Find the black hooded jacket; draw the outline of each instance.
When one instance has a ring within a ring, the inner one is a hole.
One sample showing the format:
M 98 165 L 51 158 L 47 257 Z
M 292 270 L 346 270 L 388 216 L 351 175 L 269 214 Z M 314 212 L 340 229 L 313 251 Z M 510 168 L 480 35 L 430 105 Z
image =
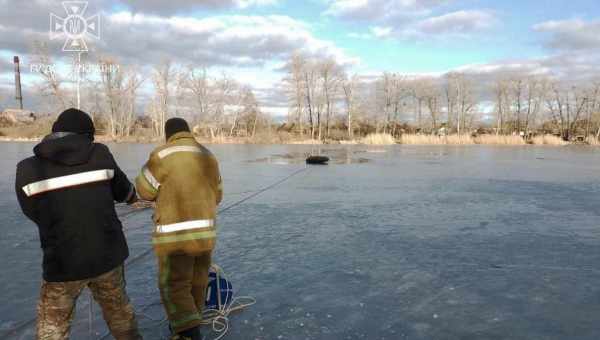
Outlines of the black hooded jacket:
M 18 163 L 15 187 L 19 203 L 24 213 L 38 226 L 43 254 L 43 276 L 46 281 L 57 282 L 80 280 L 95 277 L 111 270 L 122 264 L 128 256 L 128 249 L 121 223 L 116 215 L 114 201 L 123 202 L 130 201 L 135 195 L 134 187 L 117 165 L 108 148 L 102 144 L 94 143 L 89 135 L 59 132 L 48 136 L 33 149 L 35 155 Z

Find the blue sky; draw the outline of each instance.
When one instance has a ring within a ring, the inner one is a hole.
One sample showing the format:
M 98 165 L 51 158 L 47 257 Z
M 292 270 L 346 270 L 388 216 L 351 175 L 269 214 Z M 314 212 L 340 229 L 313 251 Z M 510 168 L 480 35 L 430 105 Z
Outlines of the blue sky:
M 484 10 L 493 14 L 493 21 L 488 28 L 459 37 L 455 36 L 425 39 L 397 39 L 393 38 L 379 39 L 355 38 L 351 34 L 370 34 L 370 28 L 377 25 L 377 21 L 359 21 L 347 20 L 325 14 L 330 4 L 327 0 L 312 0 L 308 1 L 281 1 L 268 6 L 257 6 L 248 8 L 200 9 L 191 12 L 184 10 L 172 13 L 176 15 L 185 15 L 202 18 L 218 15 L 255 15 L 259 16 L 278 15 L 287 16 L 309 24 L 315 36 L 325 40 L 330 40 L 353 56 L 360 58 L 361 62 L 359 70 L 366 71 L 382 70 L 413 73 L 442 72 L 468 64 L 479 64 L 507 60 L 534 58 L 548 55 L 554 52 L 543 47 L 545 35 L 532 29 L 537 24 L 553 20 L 579 19 L 592 20 L 600 17 L 600 5 L 597 1 L 589 0 L 559 1 L 561 0 L 534 1 L 502 0 L 504 1 L 480 0 L 446 1 L 443 5 L 432 8 L 428 16 L 438 16 L 457 11 Z M 121 4 L 112 8 L 116 10 L 126 10 L 131 7 Z M 410 26 L 411 18 L 403 18 Z
M 563 76 L 572 75 L 574 69 L 597 70 L 600 61 L 600 3 L 590 0 L 557 1 L 475 0 L 311 0 L 303 1 L 281 0 L 144 0 L 105 0 L 89 2 L 88 13 L 102 12 L 102 38 L 90 41 L 90 59 L 108 55 L 122 63 L 147 68 L 166 59 L 178 64 L 208 67 L 216 73 L 225 72 L 254 88 L 266 104 L 281 114 L 286 108 L 285 98 L 280 89 L 281 80 L 285 75 L 281 68 L 294 52 L 313 56 L 334 58 L 351 73 L 372 76 L 385 71 L 422 75 L 439 75 L 456 70 L 492 76 L 504 69 L 518 70 L 522 72 Z M 0 16 L 0 104 L 3 92 L 10 91 L 12 66 L 4 60 L 18 53 L 26 63 L 32 60 L 32 41 L 49 42 L 53 58 L 60 63 L 69 60 L 58 41 L 48 41 L 48 15 L 62 12 L 61 2 L 53 0 L 18 1 L 0 0 L 3 11 Z M 35 74 L 24 74 L 24 84 L 33 86 L 36 80 Z
M 448 39 L 410 40 L 386 39 L 380 40 L 351 38 L 348 33 L 369 33 L 370 22 L 347 22 L 334 18 L 319 16 L 326 6 L 313 2 L 287 4 L 274 10 L 280 13 L 299 13 L 298 18 L 309 21 L 317 15 L 316 26 L 316 34 L 326 39 L 330 39 L 360 58 L 368 69 L 415 73 L 426 72 L 443 72 L 467 64 L 485 63 L 510 59 L 521 59 L 545 56 L 552 52 L 543 47 L 544 35 L 534 31 L 533 26 L 542 22 L 575 18 L 592 19 L 600 17 L 600 4 L 596 1 L 520 1 L 516 0 L 496 1 L 456 1 L 433 12 L 441 15 L 446 12 L 474 9 L 485 9 L 493 12 L 498 20 L 489 29 L 474 33 L 467 37 L 452 37 Z

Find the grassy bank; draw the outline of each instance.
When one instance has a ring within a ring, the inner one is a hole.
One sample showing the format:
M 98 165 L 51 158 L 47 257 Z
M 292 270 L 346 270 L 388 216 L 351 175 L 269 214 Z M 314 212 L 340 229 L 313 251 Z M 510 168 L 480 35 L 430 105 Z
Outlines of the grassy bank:
M 399 140 L 399 144 L 416 145 L 474 145 L 478 144 L 485 145 L 524 145 L 528 144 L 539 145 L 566 145 L 570 143 L 564 141 L 560 138 L 552 135 L 545 135 L 537 136 L 527 141 L 519 136 L 507 135 L 481 135 L 477 136 L 463 135 L 434 136 L 432 135 L 414 135 L 408 134 L 402 136 Z
M 273 131 L 258 133 L 252 137 L 231 137 L 219 135 L 215 137 L 197 136 L 199 142 L 209 144 L 302 144 L 306 145 L 325 144 L 338 144 L 387 145 L 399 144 L 410 145 L 521 145 L 529 144 L 538 145 L 553 145 L 557 146 L 571 144 L 554 135 L 542 135 L 536 136 L 527 141 L 519 136 L 509 135 L 497 135 L 485 134 L 476 136 L 466 135 L 455 135 L 439 136 L 424 134 L 405 134 L 396 139 L 392 135 L 384 133 L 377 133 L 369 134 L 363 137 L 349 140 L 327 140 L 321 141 L 282 131 Z M 51 123 L 50 119 L 39 120 L 36 124 L 5 127 L 0 128 L 0 141 L 38 141 L 50 132 Z M 115 138 L 105 135 L 97 135 L 96 140 L 100 142 L 135 143 L 160 143 L 164 140 L 158 137 L 154 137 L 150 129 L 139 129 L 131 136 Z M 597 147 L 600 143 L 596 138 L 590 137 L 586 143 Z

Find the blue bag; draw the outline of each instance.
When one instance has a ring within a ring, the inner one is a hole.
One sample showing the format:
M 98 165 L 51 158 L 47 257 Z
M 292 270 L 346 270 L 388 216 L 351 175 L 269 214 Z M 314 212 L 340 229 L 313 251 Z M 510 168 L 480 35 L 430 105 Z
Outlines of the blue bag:
M 233 298 L 233 290 L 232 285 L 224 276 L 221 269 L 217 265 L 212 265 L 209 271 L 209 278 L 206 293 L 205 309 L 222 310 L 232 302 Z

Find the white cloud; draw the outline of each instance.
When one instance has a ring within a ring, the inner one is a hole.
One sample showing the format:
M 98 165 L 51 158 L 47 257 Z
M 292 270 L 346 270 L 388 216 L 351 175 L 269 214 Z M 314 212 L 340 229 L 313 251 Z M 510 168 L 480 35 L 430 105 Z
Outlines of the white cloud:
M 279 0 L 238 0 L 234 2 L 238 5 L 236 6 L 243 9 L 245 8 L 257 6 L 257 7 L 262 6 L 270 6 L 278 4 Z
M 534 31 L 550 34 L 550 38 L 545 42 L 545 46 L 551 49 L 562 50 L 566 51 L 600 49 L 600 20 L 590 21 L 586 21 L 579 19 L 572 19 L 570 20 L 548 21 L 537 24 L 533 26 Z
M 462 34 L 474 32 L 480 30 L 489 28 L 494 25 L 496 20 L 492 12 L 481 10 L 463 10 L 449 13 L 440 16 L 432 17 L 422 20 L 416 25 L 417 30 L 425 34 L 440 34 L 455 33 Z
M 370 28 L 370 30 L 373 36 L 377 38 L 385 38 L 389 37 L 392 33 L 394 28 L 390 27 L 386 27 L 374 26 Z
M 359 60 L 349 55 L 333 42 L 316 37 L 309 24 L 286 16 L 257 16 L 229 15 L 200 18 L 175 16 L 165 17 L 141 13 L 133 13 L 124 11 L 105 15 L 103 26 L 102 39 L 88 46 L 94 50 L 91 55 L 95 58 L 102 55 L 109 55 L 121 63 L 137 65 L 143 70 L 166 59 L 185 65 L 193 64 L 197 66 L 215 67 L 224 71 L 238 81 L 249 85 L 256 91 L 258 100 L 267 107 L 266 111 L 280 115 L 287 109 L 286 97 L 275 88 L 281 80 L 281 74 L 274 65 L 287 61 L 291 54 L 297 51 L 310 56 L 324 56 L 331 57 L 346 65 L 357 64 Z M 6 32 L 0 30 L 0 39 L 6 34 L 12 39 L 3 39 L 7 44 L 3 47 L 3 51 L 12 51 L 14 46 L 19 47 L 22 55 L 29 52 L 27 46 L 20 45 L 20 41 L 27 40 L 34 36 L 44 41 L 48 39 L 46 31 L 20 30 L 15 26 L 9 26 Z M 61 58 L 66 55 L 60 51 L 60 46 L 53 46 L 51 50 L 55 57 Z M 9 67 L 7 63 L 2 63 L 2 68 Z
M 597 79 L 600 74 L 600 55 L 588 54 L 584 54 L 576 52 L 571 52 L 536 58 L 515 60 L 509 60 L 487 63 L 466 65 L 450 70 L 452 72 L 461 72 L 469 75 L 477 79 L 479 84 L 488 84 L 498 78 L 516 76 L 520 77 L 533 76 L 543 76 L 569 83 L 583 83 Z
M 407 18 L 417 16 L 422 16 L 430 14 L 432 10 L 449 1 L 447 0 L 327 0 L 328 7 L 325 13 L 327 15 L 349 20 L 372 21 L 384 21 L 402 18 Z
M 394 32 L 394 35 L 402 39 L 426 40 L 434 38 L 467 38 L 485 31 L 491 28 L 498 23 L 498 20 L 493 12 L 485 10 L 462 10 L 416 21 L 410 25 L 406 25 L 402 28 Z
M 279 117 L 286 117 L 288 113 L 289 108 L 287 106 L 261 106 L 261 111 L 272 116 Z
M 369 33 L 362 33 L 352 32 L 347 34 L 348 37 L 355 39 L 367 40 L 372 39 L 372 35 Z
M 370 30 L 370 38 L 386 38 L 393 37 L 414 40 L 453 36 L 454 37 L 467 37 L 493 27 L 498 21 L 495 13 L 489 10 L 479 9 L 466 9 L 438 15 L 432 14 L 439 11 L 452 0 L 396 0 L 392 1 L 380 0 L 333 0 L 328 2 L 329 6 L 325 13 L 326 15 L 333 16 L 346 20 L 367 22 L 373 25 Z M 354 38 L 367 38 L 366 34 L 358 37 L 355 33 Z
M 227 15 L 192 17 L 187 13 L 180 15 L 151 14 L 152 1 L 135 2 L 140 6 L 139 11 L 104 12 L 101 39 L 89 42 L 91 63 L 96 58 L 107 55 L 124 64 L 139 65 L 141 72 L 147 72 L 149 67 L 166 59 L 185 66 L 192 64 L 224 71 L 239 81 L 247 84 L 257 91 L 257 96 L 265 105 L 280 111 L 286 106 L 285 97 L 276 88 L 282 76 L 274 65 L 283 63 L 296 51 L 311 56 L 331 56 L 346 66 L 361 62 L 331 41 L 320 38 L 314 32 L 311 24 L 282 15 Z M 37 40 L 50 43 L 49 50 L 55 62 L 68 61 L 69 55 L 61 51 L 62 41 L 48 41 L 48 13 L 63 10 L 59 2 L 43 2 L 21 2 L 0 13 L 0 40 L 2 44 L 0 51 L 21 55 L 23 60 L 31 62 L 31 42 Z M 273 0 L 243 0 L 235 2 L 235 8 L 278 4 Z M 90 14 L 109 9 L 108 4 L 116 4 L 114 0 L 101 3 L 103 7 L 92 7 L 98 4 L 90 3 Z M 2 62 L 0 73 L 11 72 L 10 65 Z M 25 74 L 23 81 L 31 80 L 33 75 Z M 173 5 L 180 0 L 170 0 Z M 0 0 L 0 4 L 6 4 L 6 0 Z M 208 5 L 211 1 L 204 1 L 203 5 Z M 167 2 L 160 1 L 157 6 Z
M 187 13 L 194 10 L 203 9 L 213 10 L 218 9 L 227 9 L 231 8 L 240 9 L 246 9 L 252 7 L 271 6 L 279 4 L 279 0 L 197 0 L 193 1 L 187 0 L 146 0 L 142 1 L 138 0 L 113 0 L 112 4 L 123 5 L 134 12 L 139 13 L 149 13 L 164 16 L 168 16 Z
M 319 39 L 313 34 L 309 25 L 301 21 L 285 16 L 218 16 L 201 19 L 186 17 L 163 17 L 125 12 L 109 15 L 103 39 L 105 45 L 102 49 L 118 56 L 122 56 L 134 61 L 138 60 L 147 62 L 158 61 L 166 56 L 175 61 L 196 62 L 208 65 L 260 65 L 270 61 L 286 59 L 296 50 L 311 55 L 331 56 L 343 63 L 349 64 L 356 63 L 358 60 L 348 55 L 331 41 Z

